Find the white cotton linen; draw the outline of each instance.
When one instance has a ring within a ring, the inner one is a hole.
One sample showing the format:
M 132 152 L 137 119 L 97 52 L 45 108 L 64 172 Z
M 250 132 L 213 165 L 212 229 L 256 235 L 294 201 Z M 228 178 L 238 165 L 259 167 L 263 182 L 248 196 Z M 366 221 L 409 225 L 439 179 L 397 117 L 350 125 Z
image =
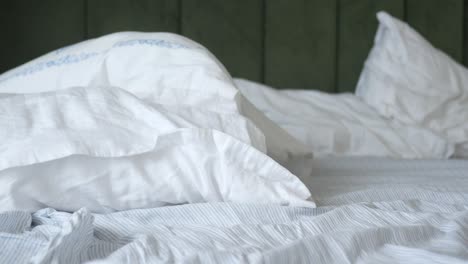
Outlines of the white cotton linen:
M 446 158 L 452 155 L 454 147 L 443 138 L 429 130 L 409 125 L 405 125 L 382 117 L 374 110 L 355 96 L 351 94 L 344 94 L 332 95 L 317 91 L 295 90 L 276 90 L 264 85 L 240 79 L 235 79 L 235 83 L 244 95 L 248 99 L 270 119 L 306 145 L 314 152 L 315 156 L 375 156 L 401 158 Z
M 375 39 L 374 46 L 367 59 L 355 93 L 384 116 L 411 125 L 417 125 L 438 133 L 456 146 L 455 156 L 462 157 L 468 157 L 468 70 L 432 45 L 407 24 L 383 12 L 379 12 L 377 16 L 380 23 Z
M 434 159 L 406 160 L 371 157 L 324 157 L 298 163 L 296 167 L 308 168 L 311 172 L 311 177 L 305 177 L 304 182 L 311 190 L 318 206 L 340 206 L 370 202 L 410 201 L 415 204 L 424 202 L 446 204 L 468 204 L 468 161 L 452 159 L 448 160 Z
M 58 90 L 73 87 L 84 87 L 90 85 L 119 87 L 128 91 L 142 99 L 151 102 L 180 105 L 188 105 L 220 112 L 234 112 L 238 110 L 236 99 L 237 90 L 232 87 L 229 75 L 219 61 L 204 47 L 184 37 L 169 33 L 152 33 L 124 32 L 109 35 L 75 44 L 49 53 L 5 73 L 0 76 L 0 92 L 5 93 L 33 93 Z
M 182 105 L 219 113 L 242 114 L 252 120 L 265 136 L 268 154 L 281 163 L 285 164 L 290 156 L 307 154 L 302 145 L 296 140 L 270 121 L 260 112 L 246 102 L 233 84 L 230 76 L 221 63 L 203 46 L 179 35 L 166 33 L 121 32 L 86 41 L 54 51 L 0 75 L 0 93 L 34 93 L 64 89 L 72 87 L 103 86 L 119 87 L 150 103 L 178 106 Z
M 258 150 L 264 148 L 264 142 L 259 133 L 249 120 L 240 115 L 199 111 L 191 107 L 148 104 L 127 92 L 114 87 L 89 87 L 85 88 L 71 88 L 53 92 L 19 95 L 11 95 L 0 98 L 0 138 L 5 139 L 0 142 L 0 211 L 17 210 L 34 211 L 47 206 L 66 211 L 75 211 L 84 206 L 95 213 L 129 209 L 154 207 L 172 204 L 207 202 L 254 202 L 302 206 L 314 206 L 308 190 L 297 177 Z
M 323 206 L 315 208 L 301 208 L 270 205 L 221 203 L 195 204 L 101 214 L 92 214 L 85 209 L 70 213 L 60 212 L 49 208 L 30 214 L 22 212 L 0 212 L 0 263 L 51 263 L 169 263 L 356 263 L 468 263 L 468 180 L 466 176 L 468 162 L 459 160 L 394 160 L 374 158 L 354 158 L 322 158 L 303 165 L 313 168 L 310 182 L 317 191 L 317 198 Z

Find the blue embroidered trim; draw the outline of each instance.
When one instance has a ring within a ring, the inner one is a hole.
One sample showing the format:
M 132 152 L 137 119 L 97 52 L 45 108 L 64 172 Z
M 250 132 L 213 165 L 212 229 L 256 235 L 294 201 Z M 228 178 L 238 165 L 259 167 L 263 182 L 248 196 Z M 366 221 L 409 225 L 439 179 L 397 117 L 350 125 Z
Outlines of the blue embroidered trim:
M 13 78 L 27 76 L 44 70 L 48 68 L 54 67 L 58 67 L 64 65 L 75 64 L 98 56 L 103 55 L 113 48 L 129 47 L 131 46 L 142 45 L 153 46 L 171 49 L 191 49 L 188 46 L 159 39 L 135 39 L 133 40 L 121 41 L 114 44 L 111 48 L 104 50 L 100 52 L 94 52 L 75 54 L 70 54 L 48 61 L 36 63 L 36 64 L 20 69 L 12 74 L 3 78 L 0 77 L 0 83 L 4 82 Z M 59 54 L 74 45 L 71 45 L 54 51 L 55 54 Z

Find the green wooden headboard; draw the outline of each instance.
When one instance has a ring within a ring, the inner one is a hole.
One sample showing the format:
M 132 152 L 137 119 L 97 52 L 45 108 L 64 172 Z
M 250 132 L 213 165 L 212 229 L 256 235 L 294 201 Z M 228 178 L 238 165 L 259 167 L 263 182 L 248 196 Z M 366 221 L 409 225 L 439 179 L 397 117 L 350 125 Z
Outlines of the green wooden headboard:
M 468 63 L 468 57 L 465 53 L 468 19 L 465 15 L 465 5 L 463 0 L 39 0 L 8 0 L 1 4 L 0 15 L 1 34 L 0 45 L 0 73 L 51 50 L 86 39 L 117 31 L 168 31 L 182 34 L 207 46 L 226 66 L 233 76 L 246 78 L 266 83 L 278 87 L 315 89 L 331 92 L 353 91 L 363 64 L 371 46 L 377 23 L 375 13 L 380 10 L 384 10 L 408 22 L 438 47 L 445 51 L 458 61 Z

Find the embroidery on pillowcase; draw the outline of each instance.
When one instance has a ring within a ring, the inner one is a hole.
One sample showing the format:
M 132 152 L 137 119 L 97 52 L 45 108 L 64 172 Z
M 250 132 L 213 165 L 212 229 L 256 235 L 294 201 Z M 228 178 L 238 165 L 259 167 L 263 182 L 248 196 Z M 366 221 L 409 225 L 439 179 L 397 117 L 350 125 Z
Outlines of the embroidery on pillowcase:
M 0 83 L 4 82 L 13 78 L 22 77 L 30 75 L 44 70 L 49 68 L 62 66 L 63 65 L 76 64 L 101 55 L 105 54 L 113 48 L 130 47 L 138 45 L 141 46 L 151 46 L 172 49 L 191 49 L 191 47 L 177 43 L 171 42 L 166 40 L 158 39 L 134 39 L 132 40 L 120 41 L 116 43 L 110 48 L 104 50 L 100 52 L 94 52 L 75 54 L 69 54 L 53 60 L 43 62 L 39 62 L 33 65 L 24 68 L 19 70 L 4 78 L 0 78 Z M 59 49 L 52 53 L 59 54 L 75 45 L 77 45 L 73 44 Z

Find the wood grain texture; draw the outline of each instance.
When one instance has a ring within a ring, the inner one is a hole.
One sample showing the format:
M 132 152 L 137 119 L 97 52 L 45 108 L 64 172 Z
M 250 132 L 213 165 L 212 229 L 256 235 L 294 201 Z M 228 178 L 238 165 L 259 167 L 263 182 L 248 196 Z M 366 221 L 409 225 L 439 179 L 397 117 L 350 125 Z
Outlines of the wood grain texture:
M 265 83 L 280 88 L 292 88 L 313 89 L 333 92 L 335 88 L 335 77 L 336 67 L 335 63 L 336 39 L 336 2 L 332 0 L 266 0 L 265 14 Z
M 78 42 L 88 37 L 94 37 L 117 31 L 165 31 L 181 33 L 203 44 L 214 53 L 233 75 L 259 81 L 280 88 L 297 88 L 321 90 L 331 92 L 346 92 L 354 90 L 365 60 L 372 46 L 377 24 L 376 11 L 385 10 L 399 18 L 404 19 L 434 45 L 447 53 L 455 59 L 468 65 L 468 6 L 464 0 L 222 0 L 70 0 L 17 0 L 3 1 L 0 7 L 0 22 L 2 38 L 0 42 L 0 73 L 54 49 Z
M 420 33 L 436 47 L 447 53 L 453 58 L 461 63 L 463 57 L 463 15 L 464 7 L 463 0 L 426 0 L 422 1 L 418 0 L 407 0 L 406 13 L 407 11 L 407 22 Z
M 263 57 L 262 50 L 263 37 L 262 0 L 256 0 L 182 0 L 182 34 L 206 46 L 226 67 L 233 76 L 246 78 L 258 81 L 262 81 L 262 61 Z
M 463 26 L 464 30 L 463 43 L 463 47 L 462 45 L 463 51 L 463 63 L 467 68 L 468 66 L 468 4 L 465 0 L 464 7 L 464 17 Z
M 121 31 L 133 31 L 156 32 L 160 31 L 169 32 L 179 32 L 180 13 L 179 0 L 87 0 L 87 25 L 88 37 L 95 37 L 110 33 Z
M 226 0 L 222 1 L 212 0 L 182 0 L 182 34 L 206 46 L 226 67 L 232 76 L 246 78 L 257 81 L 262 81 L 262 39 L 263 35 L 262 16 L 262 0 Z
M 396 17 L 403 19 L 404 15 L 404 0 L 340 0 L 338 11 L 339 19 L 338 30 L 338 70 L 337 87 L 339 92 L 352 92 L 354 91 L 365 60 L 372 46 L 378 23 L 376 16 L 376 12 L 384 10 Z
M 36 57 L 58 48 L 80 41 L 84 39 L 84 1 L 80 0 L 43 0 L 39 1 L 17 0 L 15 1 L 3 1 L 0 9 L 0 21 L 2 38 L 0 42 L 0 73 L 26 62 Z

